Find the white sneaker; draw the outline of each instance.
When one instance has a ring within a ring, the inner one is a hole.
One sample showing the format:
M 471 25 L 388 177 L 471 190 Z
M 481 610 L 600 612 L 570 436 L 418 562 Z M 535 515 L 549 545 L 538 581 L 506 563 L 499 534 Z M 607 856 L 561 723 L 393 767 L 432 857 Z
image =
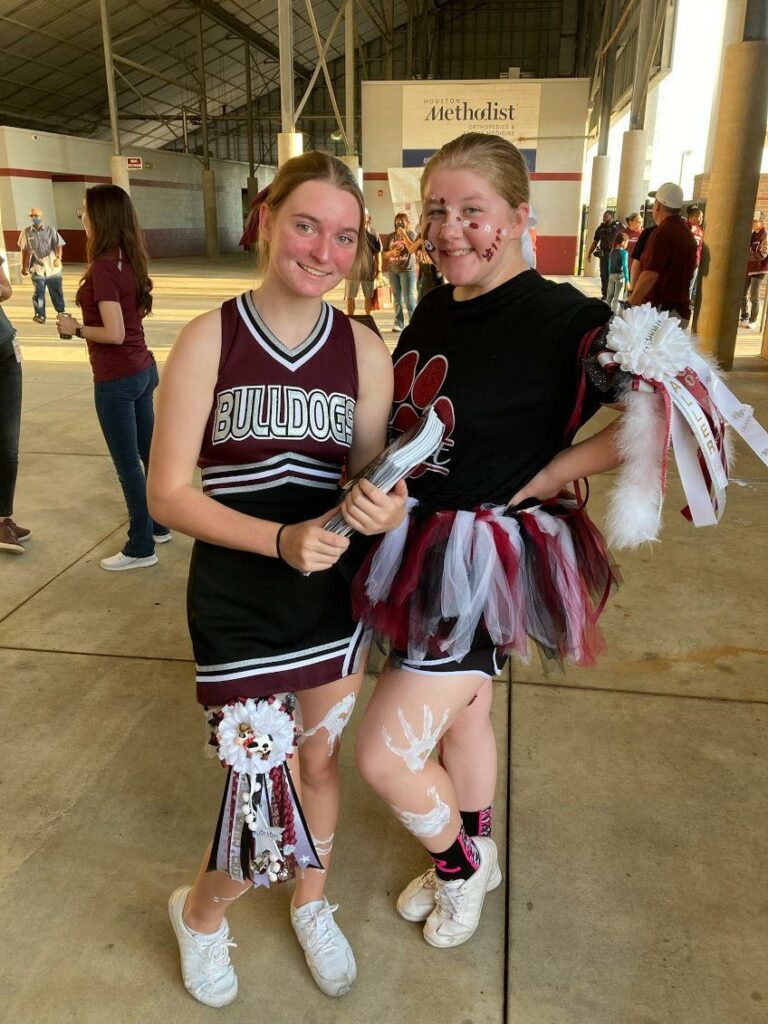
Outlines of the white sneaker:
M 169 899 L 168 908 L 170 919 L 179 944 L 182 974 L 185 987 L 191 996 L 207 1006 L 218 1008 L 229 1004 L 236 998 L 238 989 L 237 977 L 230 962 L 229 948 L 237 945 L 230 940 L 228 924 L 225 919 L 218 931 L 209 935 L 191 931 L 183 921 L 183 911 L 191 886 L 183 886 L 174 891 Z
M 435 908 L 436 894 L 438 882 L 434 867 L 429 869 L 412 881 L 401 893 L 396 902 L 396 908 L 399 915 L 404 919 L 411 922 L 422 922 L 426 920 Z
M 156 535 L 153 534 L 153 539 L 156 544 L 160 544 L 167 543 L 171 541 L 173 537 L 172 531 L 168 531 L 167 533 Z
M 329 905 L 327 898 L 309 903 L 297 909 L 291 904 L 291 922 L 304 953 L 308 967 L 318 987 L 328 996 L 338 997 L 349 991 L 356 980 L 356 964 L 350 945 L 333 918 L 333 913 L 338 909 L 338 905 Z
M 444 948 L 460 945 L 472 937 L 479 923 L 486 892 L 501 881 L 496 845 L 489 837 L 472 838 L 480 856 L 480 866 L 470 878 L 447 882 L 437 878 L 436 907 L 426 920 L 423 931 L 425 940 L 432 946 Z
M 103 569 L 111 571 L 119 571 L 154 566 L 159 560 L 154 552 L 151 556 L 143 557 L 131 557 L 120 552 L 115 555 L 105 558 L 100 561 L 100 565 Z
M 755 322 L 750 322 L 748 325 L 748 329 L 755 331 L 759 330 L 759 325 Z
M 416 922 L 424 922 L 435 908 L 438 881 L 434 867 L 430 868 L 408 885 L 399 896 L 396 906 L 398 914 L 407 921 Z M 486 892 L 491 891 L 499 886 L 502 880 L 501 872 L 497 865 L 495 870 L 490 874 Z

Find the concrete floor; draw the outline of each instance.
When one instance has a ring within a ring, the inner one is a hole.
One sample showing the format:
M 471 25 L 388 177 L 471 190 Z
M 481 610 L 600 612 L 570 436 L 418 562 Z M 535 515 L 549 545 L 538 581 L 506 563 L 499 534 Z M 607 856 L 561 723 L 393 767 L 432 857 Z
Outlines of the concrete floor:
M 433 951 L 392 909 L 396 893 L 425 863 L 416 846 L 357 778 L 345 743 L 344 809 L 330 894 L 357 955 L 360 977 L 353 993 L 334 1003 L 314 989 L 288 924 L 288 889 L 251 896 L 231 910 L 241 994 L 235 1005 L 217 1014 L 222 1021 L 329 1024 L 763 1024 L 768 1020 L 768 904 L 765 893 L 768 805 L 768 697 L 765 634 L 768 476 L 742 444 L 725 522 L 717 531 L 695 531 L 678 514 L 682 499 L 674 479 L 666 508 L 663 545 L 620 559 L 626 583 L 603 619 L 610 648 L 597 667 L 546 677 L 538 664 L 515 666 L 496 688 L 495 720 L 502 758 L 495 833 L 506 861 L 505 886 L 489 897 L 481 928 L 471 943 L 453 951 Z M 204 758 L 182 602 L 190 542 L 181 536 L 159 550 L 160 565 L 143 573 L 107 574 L 97 564 L 123 543 L 126 514 L 93 410 L 89 369 L 81 345 L 58 341 L 53 327 L 33 325 L 28 284 L 6 306 L 25 350 L 25 399 L 17 519 L 35 530 L 26 556 L 0 558 L 0 695 L 8 740 L 3 747 L 4 820 L 0 861 L 2 1020 L 14 1024 L 171 1024 L 214 1019 L 215 1013 L 191 1001 L 180 984 L 176 948 L 164 907 L 169 890 L 191 876 L 212 825 L 223 776 Z M 216 265 L 200 260 L 154 263 L 157 313 L 146 327 L 161 364 L 181 323 L 249 283 L 246 259 L 229 258 Z M 757 339 L 746 333 L 730 384 L 768 424 L 768 369 L 755 358 Z M 608 480 L 593 484 L 593 512 L 599 521 Z M 65 292 L 73 293 L 77 273 L 68 268 Z M 376 315 L 389 328 L 391 313 Z

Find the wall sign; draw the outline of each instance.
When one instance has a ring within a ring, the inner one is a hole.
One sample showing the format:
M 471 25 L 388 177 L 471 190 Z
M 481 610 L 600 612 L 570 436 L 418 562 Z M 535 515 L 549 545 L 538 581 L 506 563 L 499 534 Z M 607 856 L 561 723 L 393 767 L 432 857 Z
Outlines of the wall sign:
M 466 84 L 455 82 L 409 83 L 403 87 L 403 167 L 421 167 L 431 155 L 445 143 L 466 132 L 473 131 L 502 136 L 519 147 L 531 170 L 535 170 L 541 91 L 541 83 L 517 81 L 481 84 Z
M 128 170 L 142 170 L 144 166 L 143 162 L 143 158 L 139 157 L 135 157 L 127 156 L 126 159 L 126 165 Z

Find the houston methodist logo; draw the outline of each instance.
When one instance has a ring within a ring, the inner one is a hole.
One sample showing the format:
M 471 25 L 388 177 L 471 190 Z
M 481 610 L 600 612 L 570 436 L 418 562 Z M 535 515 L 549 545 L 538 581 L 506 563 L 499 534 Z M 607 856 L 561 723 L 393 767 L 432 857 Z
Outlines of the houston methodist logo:
M 504 121 L 515 121 L 515 105 L 511 103 L 504 105 L 492 100 L 478 106 L 472 106 L 465 100 L 452 105 L 443 101 L 434 101 L 424 117 L 424 121 L 455 121 L 459 122 Z

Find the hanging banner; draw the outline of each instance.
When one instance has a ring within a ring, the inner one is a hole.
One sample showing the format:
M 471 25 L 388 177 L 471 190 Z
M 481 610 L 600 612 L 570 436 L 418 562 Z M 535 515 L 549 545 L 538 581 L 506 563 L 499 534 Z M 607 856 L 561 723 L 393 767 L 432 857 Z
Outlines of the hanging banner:
M 502 81 L 475 85 L 458 82 L 427 82 L 409 83 L 403 87 L 403 167 L 419 167 L 446 142 L 466 132 L 474 131 L 501 136 L 518 146 L 526 160 L 530 171 L 535 171 L 541 92 L 541 82 Z

